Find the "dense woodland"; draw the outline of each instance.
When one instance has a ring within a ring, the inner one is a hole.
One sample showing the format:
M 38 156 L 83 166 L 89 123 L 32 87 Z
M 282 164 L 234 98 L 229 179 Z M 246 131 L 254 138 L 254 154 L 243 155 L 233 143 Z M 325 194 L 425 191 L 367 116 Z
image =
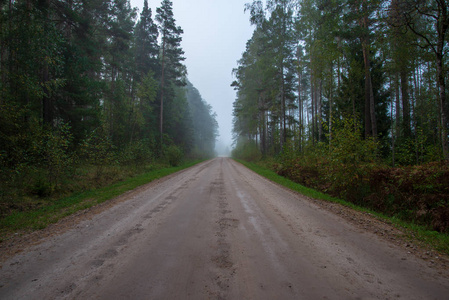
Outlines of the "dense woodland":
M 295 0 L 270 0 L 265 7 L 261 0 L 247 5 L 255 30 L 235 71 L 236 80 L 233 84 L 239 93 L 234 105 L 234 131 L 237 138 L 256 141 L 263 155 L 280 153 L 287 144 L 299 152 L 309 146 L 324 143 L 332 145 L 333 134 L 343 119 L 350 119 L 365 140 L 371 138 L 378 142 L 380 155 L 392 164 L 415 164 L 449 157 L 448 142 L 448 119 L 449 107 L 446 100 L 448 74 L 447 70 L 448 56 L 449 4 L 444 0 L 425 1 L 409 0 L 382 1 L 378 0 L 299 1 Z
M 447 101 L 449 74 L 448 70 L 449 4 L 446 0 L 271 0 L 250 2 L 245 6 L 255 30 L 234 72 L 236 80 L 232 84 L 238 93 L 234 105 L 234 134 L 236 145 L 234 156 L 250 160 L 275 157 L 274 168 L 281 174 L 303 184 L 384 212 L 402 214 L 413 219 L 432 220 L 434 229 L 449 231 L 449 173 L 447 161 L 449 157 L 449 105 Z
M 0 199 L 13 202 L 18 192 L 13 188 L 23 188 L 27 191 L 41 195 L 51 194 L 68 177 L 76 177 L 93 169 L 99 181 L 107 168 L 125 166 L 141 167 L 164 162 L 176 166 L 184 157 L 201 158 L 213 156 L 218 126 L 211 108 L 188 80 L 181 43 L 183 31 L 175 22 L 171 1 L 163 0 L 154 15 L 146 0 L 139 18 L 135 8 L 131 8 L 129 0 L 91 0 L 87 1 L 69 0 L 35 0 L 13 1 L 0 0 Z

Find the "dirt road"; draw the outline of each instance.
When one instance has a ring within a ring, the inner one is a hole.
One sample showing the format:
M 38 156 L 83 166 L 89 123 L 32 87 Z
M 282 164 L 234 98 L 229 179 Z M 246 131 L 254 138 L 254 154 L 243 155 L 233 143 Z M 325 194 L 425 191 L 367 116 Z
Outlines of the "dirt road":
M 409 254 L 401 248 L 357 227 L 301 197 L 262 178 L 230 159 L 217 158 L 181 172 L 156 184 L 151 184 L 129 195 L 129 199 L 76 225 L 62 234 L 54 236 L 24 253 L 8 259 L 0 271 L 0 299 L 449 299 L 449 281 L 447 272 L 429 268 L 428 263 Z

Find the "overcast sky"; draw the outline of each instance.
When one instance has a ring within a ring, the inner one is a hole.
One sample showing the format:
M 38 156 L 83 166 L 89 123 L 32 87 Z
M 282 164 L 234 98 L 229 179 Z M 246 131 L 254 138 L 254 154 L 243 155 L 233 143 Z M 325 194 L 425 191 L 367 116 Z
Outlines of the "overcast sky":
M 232 69 L 237 67 L 237 63 L 245 49 L 246 43 L 252 34 L 253 29 L 249 22 L 249 14 L 244 12 L 244 4 L 253 1 L 247 0 L 172 0 L 174 16 L 177 24 L 184 30 L 182 45 L 186 59 L 185 63 L 188 70 L 188 78 L 199 91 L 205 101 L 212 105 L 213 109 L 217 114 L 217 120 L 219 124 L 220 137 L 218 139 L 218 145 L 230 146 L 232 142 L 232 105 L 235 99 L 235 92 L 230 85 L 234 79 L 232 75 Z M 160 6 L 161 0 L 149 0 L 148 4 L 152 11 L 153 21 L 156 13 L 156 7 Z M 141 13 L 144 0 L 131 0 L 131 7 L 137 7 Z

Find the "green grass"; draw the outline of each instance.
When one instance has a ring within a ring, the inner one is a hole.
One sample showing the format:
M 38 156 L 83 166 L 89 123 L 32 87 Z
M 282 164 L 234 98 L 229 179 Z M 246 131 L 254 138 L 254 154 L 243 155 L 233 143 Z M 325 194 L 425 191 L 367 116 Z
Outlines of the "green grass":
M 202 161 L 189 162 L 177 167 L 172 167 L 159 169 L 126 179 L 114 184 L 100 188 L 74 194 L 70 196 L 52 202 L 47 205 L 34 210 L 19 212 L 15 212 L 4 218 L 0 219 L 0 241 L 6 239 L 10 234 L 20 231 L 26 231 L 42 229 L 53 223 L 57 222 L 61 219 L 78 211 L 89 208 L 118 196 L 128 191 L 136 188 L 150 182 L 194 165 Z
M 272 181 L 308 197 L 325 201 L 337 203 L 358 211 L 368 213 L 393 225 L 405 231 L 409 238 L 423 244 L 431 247 L 436 250 L 449 255 L 449 235 L 430 230 L 422 226 L 406 222 L 396 217 L 390 217 L 385 215 L 354 204 L 350 202 L 330 196 L 321 192 L 308 188 L 279 175 L 273 171 L 258 164 L 235 159 L 237 161 L 258 174 Z

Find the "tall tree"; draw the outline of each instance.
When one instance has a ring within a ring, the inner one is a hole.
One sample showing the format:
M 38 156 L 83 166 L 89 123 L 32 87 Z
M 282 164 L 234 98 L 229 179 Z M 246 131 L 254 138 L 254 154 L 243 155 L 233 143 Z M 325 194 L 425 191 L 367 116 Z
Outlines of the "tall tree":
M 170 1 L 164 1 L 160 16 L 164 50 L 159 53 L 158 28 L 151 19 L 151 11 L 146 0 L 139 22 L 135 24 L 136 10 L 131 8 L 128 0 L 65 0 L 15 1 L 0 1 L 0 181 L 12 174 L 25 177 L 27 171 L 43 168 L 54 178 L 56 168 L 60 169 L 71 163 L 67 152 L 82 150 L 87 156 L 101 148 L 109 151 L 115 150 L 122 164 L 134 157 L 144 160 L 153 157 L 154 142 L 158 136 L 159 106 L 156 101 L 160 85 L 161 73 L 160 62 L 164 63 L 163 89 L 165 130 L 170 142 L 168 149 L 178 158 L 182 158 L 180 148 L 188 155 L 196 142 L 203 142 L 204 147 L 211 151 L 215 132 L 195 130 L 194 122 L 182 82 L 186 74 L 180 44 L 182 30 L 174 25 Z M 197 110 L 210 129 L 216 128 L 210 108 L 201 101 Z M 194 138 L 196 132 L 201 138 Z
M 218 124 L 216 120 L 216 114 L 212 111 L 212 107 L 203 100 L 200 93 L 188 80 L 186 88 L 186 96 L 189 107 L 190 115 L 192 116 L 193 134 L 194 141 L 193 145 L 195 154 L 200 156 L 211 157 L 214 155 L 215 141 L 218 134 Z
M 257 77 L 253 75 L 254 84 L 249 84 L 248 79 L 241 83 L 241 96 L 252 90 L 257 96 L 246 94 L 246 101 L 254 100 L 250 103 L 256 103 L 255 107 L 260 107 L 260 118 L 266 124 L 270 123 L 272 136 L 276 135 L 277 152 L 281 151 L 290 134 L 295 123 L 295 118 L 291 113 L 295 106 L 295 75 L 296 70 L 294 49 L 296 49 L 293 31 L 293 7 L 291 1 L 282 0 L 268 1 L 266 10 L 264 10 L 261 1 L 255 1 L 251 4 L 246 5 L 246 9 L 251 12 L 251 22 L 257 26 L 256 32 L 247 48 L 246 58 L 242 59 L 242 69 L 239 73 L 241 80 L 244 73 L 250 74 L 256 72 L 261 74 Z M 261 133 L 261 144 L 262 152 L 266 152 L 266 125 L 257 126 L 255 122 L 258 118 L 253 118 L 249 123 Z M 264 113 L 269 108 L 270 122 Z M 252 110 L 252 114 L 258 114 L 258 110 Z M 254 91 L 254 85 L 259 86 Z M 255 60 L 254 64 L 251 60 Z
M 131 8 L 128 0 L 112 0 L 109 6 L 108 17 L 106 24 L 106 28 L 108 36 L 107 43 L 107 51 L 105 57 L 105 76 L 107 79 L 107 89 L 105 93 L 105 111 L 109 134 L 113 141 L 118 145 L 124 145 L 127 138 L 127 133 L 130 123 L 129 115 L 131 111 L 131 106 L 129 92 L 131 90 L 132 80 L 133 58 L 131 50 L 132 33 L 134 26 L 134 19 L 136 15 L 135 9 Z
M 357 34 L 359 39 L 363 55 L 365 78 L 365 135 L 366 137 L 370 136 L 377 137 L 377 126 L 374 97 L 373 84 L 371 75 L 372 45 L 373 26 L 374 20 L 373 15 L 376 11 L 378 5 L 377 0 L 348 0 L 351 8 L 351 13 L 348 18 L 352 19 L 354 30 Z
M 419 38 L 420 46 L 429 48 L 435 57 L 437 74 L 438 96 L 438 102 L 440 110 L 441 142 L 445 159 L 449 161 L 448 126 L 448 110 L 446 102 L 446 80 L 447 68 L 445 64 L 445 60 L 447 55 L 449 23 L 449 3 L 445 0 L 426 1 L 416 0 L 397 0 L 392 2 L 391 7 L 391 12 L 392 24 L 401 26 L 405 26 Z
M 160 63 L 161 67 L 160 74 L 160 139 L 161 147 L 163 143 L 164 123 L 164 101 L 166 102 L 174 99 L 174 86 L 181 86 L 185 85 L 186 68 L 182 63 L 185 59 L 183 56 L 184 52 L 181 47 L 181 43 L 182 39 L 181 35 L 183 32 L 182 28 L 176 25 L 173 13 L 172 4 L 171 0 L 163 0 L 160 7 L 157 10 L 156 21 L 158 21 L 161 38 Z
M 272 42 L 271 50 L 274 58 L 274 63 L 278 71 L 280 107 L 281 129 L 280 145 L 282 149 L 290 134 L 287 125 L 291 125 L 286 121 L 289 119 L 287 115 L 288 107 L 293 105 L 295 98 L 293 92 L 295 83 L 293 74 L 296 73 L 295 64 L 294 64 L 296 44 L 294 38 L 294 23 L 292 2 L 287 0 L 274 0 L 268 2 L 268 8 L 272 13 L 266 24 L 266 29 L 267 35 L 271 38 Z
M 151 69 L 156 75 L 159 69 L 158 62 L 159 47 L 157 39 L 159 35 L 157 25 L 153 21 L 151 8 L 148 7 L 148 1 L 145 0 L 142 12 L 139 21 L 136 25 L 134 34 L 135 46 L 135 57 L 138 76 L 137 80 L 145 76 Z
M 105 23 L 106 17 L 95 17 L 107 15 L 107 2 L 98 0 L 86 1 L 69 0 L 56 3 L 56 21 L 64 37 L 64 68 L 63 72 L 65 83 L 55 100 L 57 116 L 70 124 L 76 143 L 84 139 L 92 129 L 100 126 L 101 112 L 100 98 L 102 98 L 102 78 L 101 74 L 103 66 L 101 58 L 106 47 Z

